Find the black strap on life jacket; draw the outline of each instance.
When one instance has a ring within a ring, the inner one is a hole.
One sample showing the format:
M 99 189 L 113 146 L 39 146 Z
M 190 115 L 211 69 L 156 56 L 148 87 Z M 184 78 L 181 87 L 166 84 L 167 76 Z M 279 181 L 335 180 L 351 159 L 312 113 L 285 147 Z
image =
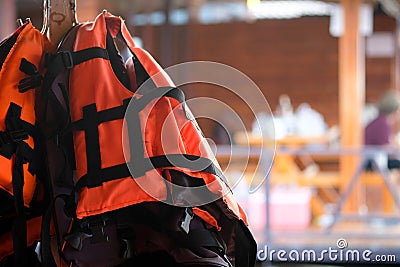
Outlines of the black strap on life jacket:
M 25 78 L 20 81 L 18 85 L 19 92 L 22 93 L 28 91 L 29 89 L 33 89 L 41 85 L 43 78 L 43 77 L 38 71 L 35 65 L 30 62 L 24 58 L 22 58 L 20 66 L 20 71 L 21 71 L 29 76 Z
M 60 194 L 53 198 L 49 205 L 47 210 L 42 218 L 41 244 L 41 251 L 42 267 L 56 267 L 57 265 L 52 254 L 50 236 L 51 238 L 50 228 L 51 230 L 51 223 L 53 216 L 56 202 L 59 198 L 64 202 L 66 208 L 71 202 L 71 195 Z M 60 246 L 58 246 L 59 257 L 62 255 Z M 57 224 L 57 220 L 54 220 L 54 223 Z M 59 240 L 57 244 L 60 244 Z M 56 228 L 58 228 L 56 224 Z M 58 229 L 55 230 L 58 231 Z M 57 237 L 58 239 L 58 234 Z
M 178 167 L 187 168 L 196 171 L 208 172 L 217 176 L 226 181 L 225 177 L 218 167 L 215 166 L 211 160 L 200 156 L 181 154 L 172 154 L 156 156 L 148 158 L 144 158 L 144 151 L 139 112 L 145 108 L 151 100 L 157 99 L 161 97 L 171 97 L 184 104 L 185 99 L 184 94 L 180 89 L 172 87 L 160 87 L 152 90 L 139 98 L 125 99 L 122 105 L 107 110 L 97 111 L 96 103 L 83 107 L 83 118 L 72 123 L 72 131 L 85 131 L 85 138 L 87 158 L 87 173 L 80 178 L 76 185 L 77 189 L 85 187 L 91 188 L 101 186 L 103 182 L 119 179 L 132 176 L 136 178 L 144 176 L 147 171 L 159 168 Z M 98 125 L 109 121 L 122 119 L 126 116 L 129 139 L 129 145 L 131 161 L 130 162 L 104 168 L 101 168 L 101 160 Z M 127 112 L 129 101 L 133 101 L 131 109 Z
M 13 226 L 13 240 L 15 260 L 15 266 L 26 266 L 27 236 L 26 216 L 24 210 L 23 188 L 24 184 L 24 174 L 23 165 L 29 162 L 28 170 L 31 174 L 35 174 L 35 165 L 33 161 L 34 157 L 34 151 L 24 140 L 28 139 L 28 135 L 34 136 L 34 126 L 20 119 L 22 108 L 14 103 L 10 103 L 5 122 L 7 130 L 0 132 L 0 155 L 10 159 L 14 154 L 15 156 L 12 171 L 12 181 L 15 209 L 16 215 Z
M 217 176 L 225 181 L 227 181 L 219 168 L 215 166 L 211 160 L 200 156 L 183 154 L 169 154 L 167 155 L 156 156 L 148 158 L 144 158 L 144 164 L 141 169 L 145 172 L 149 171 L 153 169 L 173 167 L 178 167 L 190 169 L 194 171 L 210 173 Z M 96 179 L 100 184 L 98 185 L 93 185 L 93 181 L 90 181 L 89 178 L 94 178 L 87 175 L 82 176 L 76 184 L 77 189 L 80 189 L 84 187 L 92 188 L 93 187 L 99 186 L 104 182 L 106 182 L 131 176 L 133 174 L 129 171 L 132 170 L 137 166 L 135 161 L 101 169 Z M 141 176 L 135 176 L 132 178 L 137 178 Z
M 68 51 L 62 51 L 58 52 L 54 55 L 48 54 L 46 60 L 47 71 L 44 77 L 43 82 L 43 96 L 46 96 L 47 91 L 50 90 L 51 85 L 57 76 L 63 72 L 71 69 L 75 66 L 92 59 L 97 58 L 109 59 L 107 50 L 100 47 L 93 47 L 85 49 L 74 52 Z

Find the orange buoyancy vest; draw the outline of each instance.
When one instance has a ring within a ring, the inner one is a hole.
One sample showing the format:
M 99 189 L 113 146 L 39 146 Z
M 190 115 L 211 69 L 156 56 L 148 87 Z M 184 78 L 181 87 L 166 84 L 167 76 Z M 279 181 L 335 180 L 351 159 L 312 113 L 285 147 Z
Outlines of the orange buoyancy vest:
M 228 209 L 238 218 L 246 221 L 246 216 L 231 194 L 222 178 L 222 173 L 219 168 L 213 164 L 212 158 L 207 153 L 208 147 L 195 122 L 188 118 L 188 110 L 180 96 L 182 93 L 176 89 L 170 79 L 149 53 L 135 45 L 122 19 L 107 13 L 101 13 L 94 22 L 83 24 L 77 32 L 73 52 L 65 56 L 73 67 L 70 72 L 69 89 L 70 112 L 73 134 L 77 174 L 77 186 L 79 190 L 79 198 L 76 213 L 78 218 L 104 213 L 138 203 L 152 201 L 162 201 L 167 199 L 167 187 L 162 174 L 164 169 L 178 170 L 190 176 L 202 179 L 211 192 L 222 197 Z M 114 73 L 106 52 L 106 37 L 108 33 L 114 38 L 121 36 L 134 56 L 157 88 L 150 93 L 146 91 L 134 93 L 123 85 Z M 142 140 L 129 139 L 128 143 L 123 145 L 123 136 L 124 114 L 127 110 L 127 125 L 129 137 L 138 137 Z M 190 163 L 195 160 L 203 161 L 208 168 L 193 168 Z M 140 123 L 131 127 L 129 118 L 136 115 L 130 113 L 137 113 Z M 204 213 L 195 210 L 198 216 L 208 220 Z M 78 62 L 77 58 L 84 57 L 85 52 L 88 56 L 84 62 Z M 128 151 L 126 160 L 123 151 L 126 146 Z M 130 100 L 133 109 L 127 108 Z M 128 166 L 133 176 L 128 171 Z M 130 128 L 134 128 L 130 133 Z
M 44 53 L 50 46 L 48 39 L 30 23 L 25 23 L 0 44 L 0 190 L 1 196 L 0 221 L 3 229 L 0 229 L 0 258 L 15 252 L 16 257 L 22 258 L 25 256 L 17 253 L 18 247 L 30 245 L 36 240 L 40 240 L 40 217 L 30 219 L 31 215 L 28 216 L 29 221 L 26 225 L 26 219 L 25 209 L 29 207 L 34 196 L 36 185 L 36 173 L 39 162 L 35 154 L 35 136 L 37 132 L 35 128 L 36 121 L 35 110 L 35 90 L 29 90 L 40 86 L 42 79 L 41 72 L 41 64 Z M 10 226 L 8 232 L 3 221 L 12 218 L 5 224 Z M 14 226 L 13 234 L 10 229 Z M 14 235 L 14 249 L 12 242 Z
M 58 53 L 47 57 L 47 70 L 43 83 L 43 99 L 49 109 L 42 123 L 47 136 L 47 151 L 53 194 L 52 206 L 47 215 L 53 210 L 58 220 L 60 242 L 59 249 L 66 260 L 84 266 L 114 266 L 135 255 L 145 254 L 155 249 L 166 251 L 179 263 L 193 263 L 195 258 L 203 263 L 214 259 L 217 266 L 231 266 L 227 257 L 237 258 L 236 266 L 254 266 L 257 245 L 248 229 L 246 216 L 234 198 L 221 170 L 210 151 L 209 147 L 189 109 L 186 105 L 183 92 L 174 85 L 170 78 L 148 52 L 136 46 L 122 19 L 103 11 L 94 21 L 73 27 L 66 35 L 58 47 Z M 114 39 L 121 39 L 133 55 L 124 65 L 115 46 Z M 50 251 L 50 238 L 47 230 L 42 236 L 42 250 L 43 262 L 53 262 Z M 216 248 L 217 254 L 198 254 L 191 252 L 205 246 Z M 42 229 L 50 229 L 51 216 L 45 216 Z M 99 250 L 109 252 L 97 256 Z M 118 251 L 121 243 L 125 251 Z M 64 204 L 55 201 L 62 198 Z M 149 228 L 142 229 L 144 223 Z

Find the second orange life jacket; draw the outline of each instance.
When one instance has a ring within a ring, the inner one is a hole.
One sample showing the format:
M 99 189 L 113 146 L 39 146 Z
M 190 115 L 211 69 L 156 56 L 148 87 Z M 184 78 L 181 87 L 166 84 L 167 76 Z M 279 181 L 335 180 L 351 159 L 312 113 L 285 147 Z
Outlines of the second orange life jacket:
M 27 263 L 27 247 L 40 238 L 41 211 L 38 207 L 38 177 L 39 167 L 43 162 L 38 150 L 40 137 L 36 126 L 35 103 L 35 89 L 41 85 L 42 77 L 42 60 L 45 53 L 50 47 L 49 40 L 29 23 L 25 23 L 12 34 L 0 43 L 0 262 L 5 256 L 15 253 L 16 266 L 22 266 Z

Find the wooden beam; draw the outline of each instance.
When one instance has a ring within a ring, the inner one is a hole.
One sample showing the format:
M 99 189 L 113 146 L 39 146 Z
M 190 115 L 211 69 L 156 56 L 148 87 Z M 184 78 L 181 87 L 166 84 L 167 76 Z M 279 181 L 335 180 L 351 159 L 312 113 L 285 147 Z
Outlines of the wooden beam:
M 344 33 L 339 39 L 339 118 L 341 133 L 341 144 L 343 148 L 360 148 L 363 144 L 363 127 L 361 121 L 361 113 L 363 109 L 365 100 L 365 55 L 364 40 L 360 32 L 359 21 L 359 15 L 363 0 L 342 0 L 341 3 L 344 14 Z M 342 156 L 340 162 L 340 169 L 342 184 L 342 190 L 346 187 L 356 168 L 360 158 L 359 156 Z M 346 209 L 354 210 L 358 208 L 357 193 L 358 190 L 354 190 L 353 194 L 349 199 Z
M 48 34 L 50 39 L 54 45 L 57 45 L 64 35 L 71 27 L 77 23 L 76 12 L 76 0 L 46 0 L 50 2 L 50 6 L 49 4 L 50 9 L 48 13 L 49 17 L 48 18 Z
M 162 25 L 161 38 L 162 45 L 160 49 L 161 51 L 160 55 L 161 63 L 162 66 L 167 67 L 171 66 L 173 62 L 172 53 L 173 55 L 173 29 L 170 20 L 169 16 L 170 12 L 172 9 L 173 5 L 172 0 L 165 0 L 164 3 L 164 9 L 163 9 L 165 16 L 166 19 L 164 24 Z
M 144 29 L 142 33 L 143 43 L 143 44 L 150 53 L 155 53 L 156 42 L 155 37 L 155 26 L 151 24 L 150 19 L 150 15 L 155 9 L 155 2 L 150 0 L 146 6 L 145 4 L 145 8 L 144 12 L 147 16 L 147 23 L 144 27 Z

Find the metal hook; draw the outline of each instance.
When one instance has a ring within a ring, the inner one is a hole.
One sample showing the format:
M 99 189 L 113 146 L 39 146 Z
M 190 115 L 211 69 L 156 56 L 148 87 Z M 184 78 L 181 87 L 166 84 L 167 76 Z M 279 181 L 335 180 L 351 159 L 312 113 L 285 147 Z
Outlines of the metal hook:
M 70 7 L 73 13 L 73 25 L 77 25 L 78 23 L 76 8 L 76 0 L 71 0 L 70 3 Z
M 17 22 L 17 26 L 20 27 L 23 25 L 24 25 L 24 23 L 22 19 L 20 18 L 18 18 L 16 22 Z M 25 21 L 25 23 L 31 23 L 31 19 L 30 18 L 26 18 Z
M 50 14 L 50 0 L 44 0 L 43 5 L 43 23 L 41 31 L 42 34 L 46 34 L 49 28 Z
M 17 22 L 17 26 L 20 27 L 24 24 L 22 19 L 20 18 L 18 18 L 16 22 Z

